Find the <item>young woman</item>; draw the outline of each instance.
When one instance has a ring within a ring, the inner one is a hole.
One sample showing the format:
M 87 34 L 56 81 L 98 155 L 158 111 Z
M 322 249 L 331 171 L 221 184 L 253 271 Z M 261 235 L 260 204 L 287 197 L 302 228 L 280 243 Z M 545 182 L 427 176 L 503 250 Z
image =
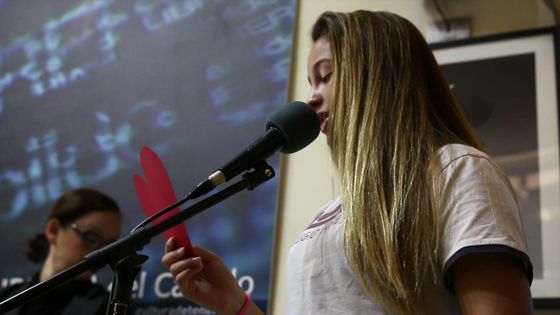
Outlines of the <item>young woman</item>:
M 476 136 L 453 97 L 429 47 L 418 30 L 404 18 L 385 12 L 356 11 L 351 13 L 325 13 L 317 20 L 312 31 L 313 46 L 308 61 L 308 76 L 311 87 L 309 103 L 320 119 L 341 184 L 341 196 L 321 209 L 307 229 L 291 248 L 288 266 L 287 314 L 532 314 L 532 302 L 529 288 L 532 277 L 532 270 L 517 204 L 509 182 L 497 165 L 484 153 Z M 170 240 L 162 261 L 170 270 L 186 298 L 221 314 L 262 314 L 243 293 L 218 257 L 202 248 L 196 248 L 197 257 L 185 259 Z
M 0 294 L 1 301 L 39 282 L 46 280 L 82 260 L 85 255 L 110 243 L 119 237 L 121 224 L 121 216 L 119 207 L 114 200 L 98 191 L 90 189 L 76 189 L 63 194 L 56 202 L 48 219 L 44 232 L 36 235 L 28 240 L 26 254 L 32 262 L 43 263 L 40 272 L 32 277 L 30 281 L 8 288 Z M 86 272 L 75 279 L 33 300 L 33 301 L 11 311 L 7 314 L 105 314 L 109 298 L 107 290 L 90 282 L 92 272 Z

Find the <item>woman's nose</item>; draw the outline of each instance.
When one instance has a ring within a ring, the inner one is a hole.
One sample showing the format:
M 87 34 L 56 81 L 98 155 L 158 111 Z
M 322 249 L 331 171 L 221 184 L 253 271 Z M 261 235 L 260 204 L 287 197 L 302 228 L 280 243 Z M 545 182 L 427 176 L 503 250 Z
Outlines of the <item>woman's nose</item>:
M 312 92 L 309 97 L 308 102 L 309 106 L 313 108 L 314 110 L 318 109 L 321 105 L 323 100 L 320 94 Z

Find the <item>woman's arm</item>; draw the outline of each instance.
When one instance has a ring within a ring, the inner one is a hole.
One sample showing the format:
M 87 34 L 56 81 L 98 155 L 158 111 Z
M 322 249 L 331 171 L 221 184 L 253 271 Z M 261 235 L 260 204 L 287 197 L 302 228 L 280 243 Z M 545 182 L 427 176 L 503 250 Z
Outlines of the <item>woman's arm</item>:
M 533 308 L 529 282 L 520 262 L 507 254 L 499 253 L 474 253 L 460 258 L 450 270 L 456 295 L 459 301 L 463 315 L 524 315 L 533 314 Z

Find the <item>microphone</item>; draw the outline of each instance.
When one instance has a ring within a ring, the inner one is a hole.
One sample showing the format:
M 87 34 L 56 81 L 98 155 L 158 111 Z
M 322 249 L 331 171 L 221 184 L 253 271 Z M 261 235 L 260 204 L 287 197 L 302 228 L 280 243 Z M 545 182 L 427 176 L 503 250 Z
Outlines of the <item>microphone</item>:
M 279 150 L 283 153 L 293 153 L 302 149 L 315 140 L 319 133 L 320 129 L 320 122 L 315 112 L 306 104 L 302 102 L 293 102 L 275 111 L 271 115 L 266 123 L 264 135 L 259 138 L 247 147 L 233 159 L 210 175 L 207 179 L 198 184 L 196 188 L 188 195 L 189 200 L 195 198 L 207 193 L 219 185 L 227 181 L 245 171 L 253 168 L 255 164 L 267 158 Z

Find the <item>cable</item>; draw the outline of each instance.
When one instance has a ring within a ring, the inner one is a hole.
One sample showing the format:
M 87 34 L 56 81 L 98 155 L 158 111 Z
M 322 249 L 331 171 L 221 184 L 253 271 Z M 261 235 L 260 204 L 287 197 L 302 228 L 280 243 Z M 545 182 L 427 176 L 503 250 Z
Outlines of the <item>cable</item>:
M 160 211 L 147 218 L 141 222 L 131 230 L 130 234 L 132 234 L 137 230 L 141 228 L 158 218 L 181 205 L 192 198 L 190 194 L 189 195 Z

